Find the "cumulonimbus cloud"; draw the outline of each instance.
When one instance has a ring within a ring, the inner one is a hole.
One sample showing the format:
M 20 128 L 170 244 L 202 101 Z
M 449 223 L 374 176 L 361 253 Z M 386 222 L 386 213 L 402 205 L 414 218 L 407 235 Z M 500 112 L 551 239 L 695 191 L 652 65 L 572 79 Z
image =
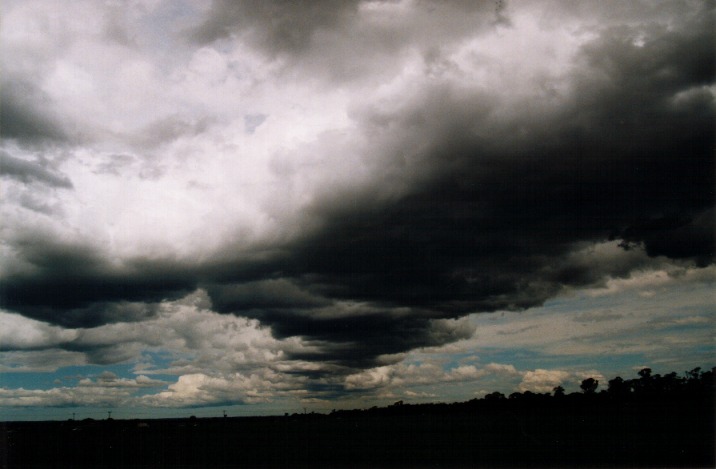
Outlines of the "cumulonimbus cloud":
M 61 240 L 29 222 L 13 230 L 2 286 L 2 308 L 53 324 L 73 328 L 155 318 L 159 305 L 203 288 L 215 311 L 259 320 L 279 338 L 299 336 L 315 346 L 313 351 L 295 351 L 293 358 L 352 368 L 372 368 L 382 357 L 467 338 L 473 331 L 457 318 L 476 312 L 524 309 L 539 305 L 567 287 L 590 287 L 668 259 L 693 268 L 713 263 L 714 93 L 713 11 L 706 2 L 681 17 L 662 10 L 630 15 L 595 26 L 570 9 L 563 15 L 573 31 L 547 20 L 545 11 L 514 5 L 497 13 L 486 5 L 354 2 L 305 9 L 290 5 L 217 2 L 187 35 L 192 48 L 221 43 L 228 49 L 247 50 L 262 68 L 266 89 L 280 88 L 279 78 L 308 93 L 293 82 L 312 77 L 325 88 L 342 87 L 340 129 L 323 129 L 308 137 L 276 133 L 283 148 L 215 141 L 236 131 L 256 140 L 297 107 L 311 105 L 311 96 L 300 96 L 292 106 L 257 100 L 272 110 L 252 109 L 220 116 L 156 117 L 169 126 L 165 139 L 143 135 L 150 126 L 139 126 L 128 146 L 147 150 L 144 163 L 154 169 L 158 185 L 185 165 L 220 168 L 221 188 L 184 176 L 192 195 L 181 200 L 195 217 L 178 217 L 164 234 L 191 233 L 194 244 L 220 230 L 218 205 L 226 206 L 225 230 L 210 252 L 151 250 L 141 212 L 132 220 L 141 236 L 126 227 L 112 232 L 130 239 L 137 252 L 119 254 L 110 235 L 105 246 L 73 234 L 86 228 L 77 225 Z M 36 181 L 58 188 L 101 193 L 93 178 L 118 176 L 120 170 L 91 173 L 85 156 L 75 158 L 78 180 L 3 152 L 3 173 L 18 183 Z M 587 261 L 579 253 L 609 241 L 622 246 L 613 263 Z M 217 55 L 222 80 L 240 79 L 244 64 L 234 57 Z M 563 50 L 540 45 L 537 40 L 555 31 L 575 41 Z M 342 51 L 352 37 L 361 53 L 352 76 Z M 533 38 L 546 62 L 531 61 L 519 38 Z M 93 141 L 115 141 L 117 133 L 108 122 L 103 133 L 92 127 Z M 22 148 L 25 134 L 43 129 L 27 125 L 26 132 L 10 127 L 9 137 Z M 210 87 L 206 86 L 184 107 L 193 110 Z M 250 116 L 261 115 L 261 125 L 246 132 Z M 67 198 L 70 213 L 82 212 L 83 205 Z M 126 194 L 132 203 L 141 205 L 141 194 Z M 364 31 L 383 33 L 370 40 L 361 38 Z M 387 9 L 383 22 L 370 9 Z M 419 25 L 436 44 L 419 38 Z M 117 160 L 117 165 L 130 165 L 140 157 Z M 629 249 L 645 250 L 649 257 L 631 255 Z M 177 71 L 170 79 L 188 88 Z M 463 16 L 481 19 L 473 28 Z M 250 171 L 262 172 L 253 180 L 244 176 Z M 498 54 L 519 51 L 518 58 Z M 189 160 L 197 152 L 206 160 Z M 157 220 L 163 211 L 152 205 Z

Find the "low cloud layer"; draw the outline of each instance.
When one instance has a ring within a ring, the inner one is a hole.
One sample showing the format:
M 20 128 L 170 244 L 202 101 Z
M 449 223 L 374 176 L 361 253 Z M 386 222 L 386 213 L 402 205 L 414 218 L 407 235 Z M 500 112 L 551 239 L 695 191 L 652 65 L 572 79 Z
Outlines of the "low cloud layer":
M 370 383 L 377 367 L 393 366 L 408 352 L 469 339 L 476 332 L 465 316 L 474 313 L 526 310 L 568 291 L 605 288 L 636 273 L 663 270 L 697 271 L 713 264 L 715 76 L 713 10 L 710 2 L 568 2 L 494 3 L 434 2 L 336 2 L 289 5 L 278 2 L 215 2 L 207 6 L 138 1 L 120 12 L 114 6 L 78 1 L 61 10 L 39 2 L 8 2 L 3 8 L 1 189 L 3 218 L 0 289 L 3 310 L 41 323 L 31 337 L 9 337 L 2 350 L 50 349 L 85 353 L 91 363 L 121 362 L 134 338 L 114 348 L 85 338 L 101 328 L 161 321 L 171 303 L 198 294 L 205 314 L 242 318 L 271 336 L 293 375 L 315 378 L 327 391 L 336 377 L 350 376 L 355 389 Z M 187 382 L 221 388 L 224 380 L 196 368 L 165 392 L 178 404 L 187 398 Z M 243 374 L 226 387 L 227 396 L 245 380 L 271 380 L 267 371 L 255 379 Z M 551 386 L 561 376 L 533 375 L 524 379 Z M 230 351 L 243 347 L 243 338 L 224 345 Z

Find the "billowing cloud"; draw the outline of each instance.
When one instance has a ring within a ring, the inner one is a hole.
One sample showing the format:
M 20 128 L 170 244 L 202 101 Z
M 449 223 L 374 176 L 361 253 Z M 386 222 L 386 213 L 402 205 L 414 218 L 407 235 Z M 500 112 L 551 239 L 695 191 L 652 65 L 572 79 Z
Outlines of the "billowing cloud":
M 109 323 L 98 327 L 73 329 L 54 326 L 14 314 L 0 313 L 6 326 L 0 334 L 0 349 L 7 352 L 23 350 L 45 351 L 49 350 L 70 352 L 82 356 L 81 363 L 114 364 L 130 361 L 142 363 L 143 352 L 167 348 L 171 351 L 173 359 L 168 366 L 159 368 L 155 365 L 137 366 L 138 371 L 145 374 L 172 374 L 195 373 L 208 368 L 224 373 L 281 363 L 291 354 L 308 353 L 313 349 L 294 337 L 281 341 L 274 338 L 268 328 L 262 326 L 255 320 L 219 314 L 206 309 L 206 294 L 200 291 L 174 302 L 165 302 L 158 306 L 154 317 L 135 322 Z M 290 371 L 290 367 L 283 367 L 283 371 Z M 48 359 L 46 364 L 50 365 L 52 361 Z
M 520 385 L 520 391 L 525 391 L 540 392 L 538 393 L 552 392 L 553 388 L 561 385 L 570 377 L 570 373 L 560 370 L 554 370 L 539 369 L 532 371 L 528 371 L 524 374 L 523 379 Z
M 143 398 L 144 404 L 152 406 L 175 406 L 184 407 L 238 403 L 253 403 L 269 401 L 277 390 L 281 390 L 282 384 L 275 373 L 274 372 L 254 373 L 248 376 L 238 373 L 223 377 L 213 377 L 200 373 L 182 375 L 176 383 L 170 385 L 167 390 L 154 395 L 150 395 Z
M 469 341 L 476 331 L 467 315 L 499 311 L 522 311 L 574 292 L 618 294 L 630 284 L 657 276 L 694 278 L 712 270 L 714 255 L 714 120 L 716 113 L 713 8 L 710 2 L 513 2 L 501 7 L 489 2 L 336 2 L 303 4 L 216 1 L 210 5 L 134 2 L 120 13 L 115 6 L 78 1 L 63 8 L 30 1 L 5 5 L 1 62 L 4 78 L 0 153 L 3 188 L 0 304 L 19 336 L 3 336 L 5 352 L 58 349 L 92 363 L 106 364 L 138 359 L 146 349 L 168 347 L 181 352 L 166 370 L 184 376 L 161 396 L 170 405 L 219 401 L 235 391 L 243 403 L 257 399 L 248 390 L 278 387 L 274 374 L 314 380 L 301 386 L 325 393 L 374 388 L 401 375 L 392 368 L 411 351 Z M 418 381 L 474 379 L 487 370 L 467 364 L 435 379 L 428 365 L 415 370 Z M 630 318 L 622 312 L 590 311 L 571 321 L 585 326 Z M 523 323 L 487 337 L 530 339 L 545 328 Z M 537 388 L 559 380 L 535 374 Z
M 59 387 L 46 390 L 11 390 L 4 388 L 0 388 L 0 406 L 7 407 L 67 407 L 90 406 L 107 406 L 111 408 L 129 403 L 134 399 L 132 395 L 137 388 L 152 388 L 163 387 L 166 383 L 162 381 L 149 378 L 141 375 L 134 379 L 119 378 L 109 372 L 105 372 L 94 380 L 90 378 L 81 379 L 77 386 L 67 387 Z
M 347 390 L 372 390 L 380 388 L 402 389 L 404 391 L 412 387 L 454 382 L 473 382 L 490 375 L 500 375 L 511 376 L 520 374 L 513 365 L 507 364 L 491 363 L 481 367 L 473 365 L 461 365 L 450 368 L 446 368 L 437 363 L 400 363 L 378 367 L 350 375 L 345 380 L 345 386 Z

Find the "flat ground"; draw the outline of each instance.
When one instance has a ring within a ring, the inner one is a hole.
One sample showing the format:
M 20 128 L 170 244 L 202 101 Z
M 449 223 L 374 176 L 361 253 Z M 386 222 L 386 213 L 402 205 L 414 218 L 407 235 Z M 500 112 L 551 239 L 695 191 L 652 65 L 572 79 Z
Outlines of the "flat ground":
M 383 409 L 277 417 L 147 420 L 120 420 L 45 422 L 11 422 L 2 424 L 2 467 L 355 467 L 623 467 L 714 467 L 714 408 L 705 409 L 702 405 L 669 405 L 662 403 L 580 404 L 576 406 L 551 401 L 546 404 L 506 402 L 391 407 Z

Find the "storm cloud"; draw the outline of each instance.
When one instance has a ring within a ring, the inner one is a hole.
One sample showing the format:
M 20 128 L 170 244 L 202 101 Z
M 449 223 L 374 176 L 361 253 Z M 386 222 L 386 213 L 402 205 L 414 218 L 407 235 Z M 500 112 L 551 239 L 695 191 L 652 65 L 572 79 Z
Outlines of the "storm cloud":
M 6 81 L 1 84 L 3 89 L 2 100 L 0 104 L 0 127 L 5 138 L 17 138 L 28 142 L 57 141 L 62 141 L 68 138 L 67 134 L 58 121 L 57 117 L 52 115 L 47 104 L 48 99 L 38 90 L 26 84 L 24 85 L 11 81 Z
M 8 177 L 17 179 L 22 182 L 28 183 L 32 181 L 35 181 L 59 188 L 72 188 L 72 183 L 67 177 L 63 175 L 46 168 L 41 164 L 27 161 L 12 157 L 3 151 L 0 155 L 0 173 Z
M 461 319 L 471 313 L 529 310 L 566 290 L 604 286 L 608 280 L 668 264 L 687 269 L 703 268 L 714 262 L 714 16 L 710 2 L 670 3 L 663 7 L 619 2 L 622 20 L 591 3 L 571 3 L 551 13 L 552 3 L 512 4 L 500 9 L 491 2 L 336 2 L 286 5 L 272 2 L 216 2 L 194 22 L 174 30 L 176 40 L 202 51 L 199 75 L 165 57 L 157 67 L 176 68 L 168 80 L 175 89 L 145 92 L 161 103 L 132 125 L 133 103 L 87 127 L 91 147 L 51 147 L 44 158 L 57 166 L 44 166 L 27 156 L 32 135 L 61 136 L 48 116 L 29 106 L 17 106 L 16 89 L 3 90 L 3 137 L 9 142 L 0 155 L 3 174 L 18 184 L 40 183 L 81 193 L 60 196 L 65 219 L 31 221 L 21 206 L 5 209 L 18 224 L 6 236 L 1 288 L 3 309 L 57 326 L 84 328 L 155 319 L 162 303 L 205 291 L 213 311 L 256 320 L 280 340 L 298 336 L 313 348 L 287 352 L 286 358 L 327 365 L 322 371 L 343 374 L 399 360 L 402 353 L 470 338 L 475 329 Z M 258 97 L 236 112 L 210 87 Z M 161 74 L 138 59 L 131 60 L 136 76 L 148 78 Z M 153 122 L 165 122 L 166 135 L 146 135 Z M 57 92 L 52 114 L 73 102 Z M 12 67 L 20 57 L 5 54 L 2 65 Z M 257 78 L 240 82 L 253 66 Z M 160 48 L 141 51 L 148 56 L 163 54 Z M 89 98 L 104 96 L 102 90 L 91 88 Z M 109 190 L 100 178 L 114 178 Z M 135 44 L 121 49 L 129 58 Z

